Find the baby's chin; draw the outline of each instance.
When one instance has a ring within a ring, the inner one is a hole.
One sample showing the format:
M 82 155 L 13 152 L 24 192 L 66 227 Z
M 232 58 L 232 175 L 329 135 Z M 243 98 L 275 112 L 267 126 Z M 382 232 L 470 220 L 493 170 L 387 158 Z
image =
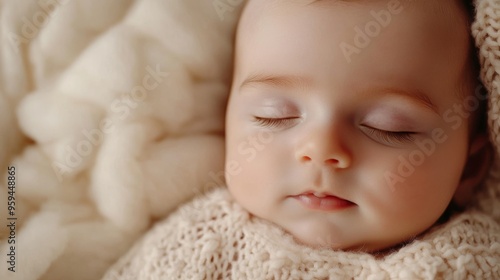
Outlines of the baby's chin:
M 311 224 L 295 224 L 292 226 L 285 224 L 281 225 L 277 224 L 279 226 L 286 232 L 291 235 L 296 243 L 306 246 L 318 249 L 345 250 L 349 248 L 350 246 L 349 242 L 342 236 L 343 234 L 337 229 L 326 228 L 324 224 L 320 225 Z
M 367 253 L 379 256 L 382 256 L 390 253 L 395 249 L 393 248 L 399 247 L 401 243 L 393 244 L 370 244 L 366 243 L 354 244 L 350 244 L 338 242 L 334 242 L 333 240 L 328 240 L 328 238 L 321 239 L 320 237 L 316 239 L 302 238 L 299 237 L 290 233 L 296 243 L 301 245 L 320 250 L 331 250 L 347 252 L 360 253 Z
M 355 240 L 356 236 L 349 235 L 348 240 L 336 231 L 328 231 L 328 230 L 311 227 L 307 228 L 297 228 L 289 229 L 281 227 L 292 236 L 295 242 L 301 245 L 317 249 L 324 249 L 360 253 L 358 252 L 380 255 L 384 255 L 400 245 L 404 241 L 396 240 L 386 240 L 381 242 L 377 242 L 366 240 Z
M 327 239 L 322 240 L 321 238 L 314 239 L 312 240 L 301 238 L 297 236 L 290 233 L 289 233 L 293 238 L 296 243 L 305 246 L 310 247 L 316 249 L 340 250 L 345 250 L 345 245 L 344 247 L 342 243 L 338 243 L 332 242 Z

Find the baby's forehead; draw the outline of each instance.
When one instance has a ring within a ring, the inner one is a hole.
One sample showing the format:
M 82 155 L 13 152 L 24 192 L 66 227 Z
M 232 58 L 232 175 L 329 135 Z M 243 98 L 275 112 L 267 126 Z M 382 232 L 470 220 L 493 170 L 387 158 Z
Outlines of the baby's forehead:
M 379 34 L 370 38 L 371 44 L 367 47 L 358 48 L 357 61 L 368 68 L 388 72 L 420 73 L 421 79 L 435 80 L 432 76 L 437 76 L 444 72 L 465 73 L 470 66 L 466 58 L 470 49 L 469 23 L 465 9 L 458 0 L 425 0 L 411 1 L 393 0 L 349 1 L 321 0 L 317 1 L 303 0 L 250 0 L 242 16 L 237 36 L 235 77 L 243 76 L 261 69 L 280 68 L 279 72 L 304 69 L 306 65 L 297 65 L 296 61 L 331 69 L 333 65 L 338 66 L 346 62 L 344 49 L 339 48 L 344 43 L 354 47 L 359 47 L 356 43 L 362 32 L 366 37 L 366 23 L 375 22 L 374 14 L 393 13 L 391 23 L 383 27 Z
M 331 17 L 339 17 L 339 10 L 350 12 L 354 16 L 359 17 L 363 21 L 373 20 L 374 14 L 381 13 L 392 13 L 393 19 L 397 17 L 412 17 L 412 21 L 422 26 L 422 30 L 432 24 L 435 24 L 436 28 L 430 29 L 437 29 L 441 26 L 445 26 L 450 31 L 445 33 L 460 32 L 467 42 L 470 40 L 470 24 L 472 20 L 466 8 L 468 0 L 350 0 L 248 0 L 240 19 L 237 32 L 240 37 L 242 33 L 245 35 L 259 29 L 262 29 L 269 25 L 278 24 L 287 18 L 282 15 L 291 14 L 298 17 L 303 15 L 310 11 L 312 6 L 317 12 L 317 14 L 310 14 L 310 21 L 314 21 L 316 16 L 321 13 Z M 335 32 L 344 29 L 352 29 L 358 26 L 350 26 L 339 21 L 336 21 Z M 289 24 L 288 29 L 294 28 L 294 24 Z M 394 21 L 389 24 L 394 25 L 400 24 Z M 438 35 L 435 40 L 441 39 Z M 359 11 L 352 12 L 355 8 Z M 444 33 L 442 37 L 447 37 Z
M 384 21 L 378 18 L 374 18 L 375 14 L 389 13 L 393 20 L 388 24 L 390 28 L 398 29 L 402 32 L 406 32 L 405 27 L 400 26 L 400 18 L 410 18 L 416 28 L 410 30 L 418 33 L 424 31 L 435 34 L 434 41 L 441 41 L 446 44 L 445 39 L 451 35 L 462 38 L 461 41 L 469 45 L 470 39 L 470 24 L 472 20 L 469 15 L 465 4 L 469 0 L 343 0 L 248 0 L 239 22 L 237 33 L 237 39 L 250 36 L 263 29 L 268 29 L 272 26 L 282 24 L 292 17 L 302 17 L 309 16 L 305 23 L 313 22 L 320 14 L 332 18 L 338 17 L 344 20 L 330 21 L 336 26 L 320 26 L 319 28 L 335 32 L 354 32 L 356 28 L 363 28 L 363 24 L 373 20 Z M 297 25 L 284 23 L 283 31 L 295 29 Z M 352 24 L 351 17 L 359 17 L 359 22 Z M 313 8 L 317 13 L 309 13 Z M 341 16 L 348 13 L 348 17 Z

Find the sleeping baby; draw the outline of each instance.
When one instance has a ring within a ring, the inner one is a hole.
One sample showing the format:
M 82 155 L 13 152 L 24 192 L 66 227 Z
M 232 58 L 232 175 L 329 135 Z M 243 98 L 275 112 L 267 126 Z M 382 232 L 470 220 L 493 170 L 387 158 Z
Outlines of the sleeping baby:
M 489 168 L 491 153 L 485 118 L 485 96 L 477 80 L 479 68 L 469 31 L 472 18 L 472 1 L 452 0 L 309 1 L 295 0 L 250 0 L 245 7 L 237 31 L 233 80 L 226 116 L 226 187 L 222 186 L 182 206 L 153 229 L 107 272 L 105 279 L 371 279 L 499 278 L 500 272 L 496 266 L 499 262 L 498 225 L 484 214 L 468 210 L 467 205 Z M 259 149 L 244 149 L 250 138 Z

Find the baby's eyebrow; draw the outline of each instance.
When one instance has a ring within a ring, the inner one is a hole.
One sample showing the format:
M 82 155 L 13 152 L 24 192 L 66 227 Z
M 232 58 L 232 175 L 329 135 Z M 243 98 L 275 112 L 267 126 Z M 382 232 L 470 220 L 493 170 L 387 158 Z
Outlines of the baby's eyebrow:
M 390 88 L 374 89 L 372 90 L 375 92 L 380 92 L 384 94 L 400 96 L 408 98 L 417 103 L 429 109 L 435 113 L 439 115 L 439 107 L 430 99 L 428 95 L 423 92 L 419 90 L 401 90 L 403 89 L 388 87 Z
M 313 79 L 309 77 L 298 76 L 294 75 L 273 75 L 256 74 L 248 76 L 240 85 L 240 91 L 244 87 L 251 85 L 258 84 L 269 85 L 269 86 L 285 88 L 300 88 L 302 89 L 307 88 L 311 88 L 313 85 Z
M 314 87 L 314 81 L 311 77 L 292 75 L 276 75 L 254 74 L 251 75 L 242 82 L 240 86 L 240 90 L 245 87 L 257 84 L 259 84 L 282 88 L 295 88 L 306 89 Z M 402 96 L 410 99 L 421 105 L 430 109 L 437 114 L 439 114 L 439 109 L 426 94 L 419 90 L 404 90 L 392 87 L 384 87 L 382 88 L 370 88 L 367 92 L 367 94 L 374 93 L 378 93 L 384 95 L 393 95 Z

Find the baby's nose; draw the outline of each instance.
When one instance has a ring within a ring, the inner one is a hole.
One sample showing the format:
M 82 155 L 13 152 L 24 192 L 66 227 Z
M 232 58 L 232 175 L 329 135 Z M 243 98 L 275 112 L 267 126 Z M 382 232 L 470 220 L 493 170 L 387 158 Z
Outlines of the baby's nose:
M 336 143 L 336 141 L 318 140 L 320 141 L 309 141 L 297 149 L 296 159 L 302 164 L 316 164 L 321 166 L 325 166 L 339 168 L 347 168 L 350 164 L 351 158 L 347 149 L 343 147 L 340 143 Z

